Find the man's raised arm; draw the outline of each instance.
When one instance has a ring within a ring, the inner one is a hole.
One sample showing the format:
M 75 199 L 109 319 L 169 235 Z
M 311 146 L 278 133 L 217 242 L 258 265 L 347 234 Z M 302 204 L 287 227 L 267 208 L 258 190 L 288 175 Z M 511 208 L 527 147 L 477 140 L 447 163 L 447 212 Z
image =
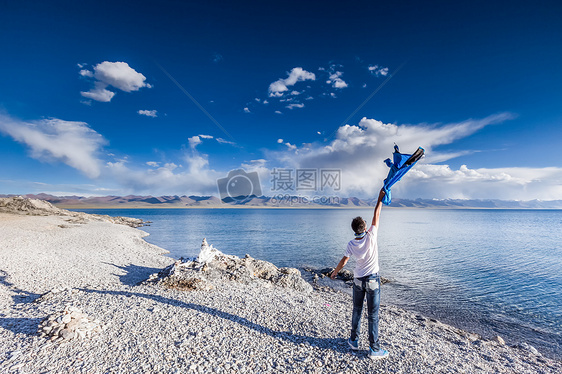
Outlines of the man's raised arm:
M 378 228 L 379 221 L 380 215 L 382 208 L 382 200 L 385 194 L 384 189 L 385 188 L 381 188 L 376 206 L 375 207 L 374 214 L 372 222 L 372 225 Z

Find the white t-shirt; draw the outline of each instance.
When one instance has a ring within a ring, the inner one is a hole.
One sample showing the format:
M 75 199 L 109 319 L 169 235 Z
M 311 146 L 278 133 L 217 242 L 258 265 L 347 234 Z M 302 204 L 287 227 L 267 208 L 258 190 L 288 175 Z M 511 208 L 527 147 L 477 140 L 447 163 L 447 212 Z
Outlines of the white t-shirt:
M 378 228 L 372 225 L 367 232 L 367 233 L 362 239 L 349 241 L 345 254 L 345 257 L 350 257 L 353 255 L 356 259 L 356 265 L 354 271 L 354 277 L 358 278 L 378 273 L 379 269 L 378 258 L 378 247 L 377 240 Z

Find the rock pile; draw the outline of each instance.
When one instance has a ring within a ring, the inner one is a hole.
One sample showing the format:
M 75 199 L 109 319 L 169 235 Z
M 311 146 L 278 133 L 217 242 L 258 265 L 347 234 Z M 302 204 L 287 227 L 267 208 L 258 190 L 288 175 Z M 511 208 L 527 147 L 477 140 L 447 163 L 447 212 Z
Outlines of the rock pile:
M 243 258 L 224 254 L 211 245 L 204 239 L 201 246 L 201 251 L 196 259 L 182 259 L 164 269 L 160 273 L 151 275 L 148 281 L 157 283 L 165 287 L 186 290 L 206 290 L 213 289 L 226 281 L 234 281 L 245 284 L 258 284 L 264 287 L 277 286 L 296 290 L 308 294 L 312 291 L 312 286 L 303 279 L 299 270 L 294 268 L 277 268 L 274 264 L 264 261 L 255 259 L 248 255 Z
M 64 209 L 57 208 L 49 202 L 42 200 L 25 198 L 21 196 L 0 198 L 0 212 L 16 214 L 43 216 L 53 215 L 66 216 L 70 217 L 69 223 L 84 223 L 88 221 L 101 221 L 127 225 L 135 228 L 140 227 L 148 223 L 136 218 L 122 217 L 113 217 L 106 215 L 89 214 L 81 212 L 75 212 Z
M 319 269 L 308 268 L 304 268 L 304 270 L 311 273 L 312 275 L 313 282 L 317 282 L 320 278 L 329 278 L 335 269 L 335 268 L 331 267 Z M 341 269 L 336 278 L 345 282 L 346 284 L 351 285 L 353 284 L 354 275 L 353 271 L 345 269 Z M 391 280 L 387 278 L 381 276 L 381 284 L 391 283 Z
M 92 319 L 77 308 L 72 306 L 68 306 L 61 312 L 53 314 L 45 318 L 39 326 L 39 332 L 42 337 L 50 337 L 52 341 L 58 339 L 67 341 L 78 338 L 90 338 L 95 333 L 102 332 L 102 327 L 99 320 L 94 320 Z

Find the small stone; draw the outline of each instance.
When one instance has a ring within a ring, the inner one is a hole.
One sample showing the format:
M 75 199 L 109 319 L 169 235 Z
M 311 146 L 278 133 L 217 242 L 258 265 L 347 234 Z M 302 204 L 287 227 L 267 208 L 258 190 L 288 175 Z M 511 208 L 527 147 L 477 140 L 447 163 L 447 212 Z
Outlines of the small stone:
M 74 332 L 67 329 L 64 329 L 60 331 L 59 335 L 65 340 L 70 340 L 74 338 L 75 334 Z
M 80 322 L 79 320 L 73 319 L 71 321 L 66 324 L 65 328 L 71 331 L 73 331 L 79 326 Z
M 524 342 L 520 344 L 519 347 L 530 352 L 534 355 L 538 356 L 542 356 L 541 355 L 537 349 L 531 345 L 527 343 Z
M 497 335 L 495 338 L 496 342 L 500 345 L 505 345 L 505 341 L 504 340 L 501 336 Z
M 51 334 L 52 336 L 57 337 L 59 334 L 62 329 L 63 331 L 63 326 L 59 325 L 60 326 L 55 327 Z
M 85 317 L 85 315 L 79 311 L 75 310 L 72 310 L 70 314 L 71 318 L 76 319 L 81 319 Z

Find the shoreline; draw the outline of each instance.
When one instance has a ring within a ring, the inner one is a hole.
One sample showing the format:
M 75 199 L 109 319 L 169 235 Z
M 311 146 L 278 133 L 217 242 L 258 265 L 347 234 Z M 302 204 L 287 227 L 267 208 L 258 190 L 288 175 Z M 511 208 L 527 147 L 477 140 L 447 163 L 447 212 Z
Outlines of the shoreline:
M 542 371 L 555 373 L 562 370 L 562 362 L 546 358 L 527 347 L 512 348 L 394 306 L 381 306 L 381 342 L 391 353 L 389 360 L 374 362 L 366 359 L 364 351 L 357 354 L 348 350 L 346 344 L 350 304 L 350 296 L 330 290 L 316 290 L 310 295 L 276 287 L 265 288 L 228 282 L 210 291 L 187 291 L 169 290 L 153 285 L 136 285 L 151 273 L 173 262 L 163 249 L 147 243 L 141 230 L 106 222 L 69 223 L 64 216 L 19 216 L 0 213 L 0 304 L 2 312 L 0 323 L 0 369 L 15 372 L 38 373 L 47 370 L 62 372 L 69 368 L 79 372 L 116 370 L 136 372 L 173 372 L 178 369 L 184 372 L 317 372 L 336 371 L 352 373 L 379 370 L 402 372 L 434 372 L 490 371 L 510 373 Z M 91 339 L 52 343 L 37 335 L 37 326 L 45 316 L 70 304 L 78 307 L 105 323 L 105 330 Z M 70 288 L 54 293 L 48 291 L 64 285 Z M 51 295 L 46 300 L 32 302 L 45 293 Z
M 340 210 L 347 210 L 374 209 L 374 206 L 358 206 L 354 207 L 346 206 L 339 207 L 325 206 L 296 206 L 292 207 L 282 206 L 248 206 L 244 205 L 236 206 L 229 205 L 223 206 L 151 206 L 153 205 L 143 206 L 130 205 L 124 206 L 89 206 L 57 204 L 52 204 L 59 208 L 77 211 L 81 209 L 98 210 L 139 209 L 297 209 Z M 440 207 L 436 206 L 428 207 L 406 207 L 386 206 L 385 209 L 408 210 L 441 210 L 445 211 L 450 210 L 494 210 L 499 211 L 503 210 L 510 211 L 562 211 L 562 208 L 523 208 L 519 207 L 515 208 L 472 207 Z

